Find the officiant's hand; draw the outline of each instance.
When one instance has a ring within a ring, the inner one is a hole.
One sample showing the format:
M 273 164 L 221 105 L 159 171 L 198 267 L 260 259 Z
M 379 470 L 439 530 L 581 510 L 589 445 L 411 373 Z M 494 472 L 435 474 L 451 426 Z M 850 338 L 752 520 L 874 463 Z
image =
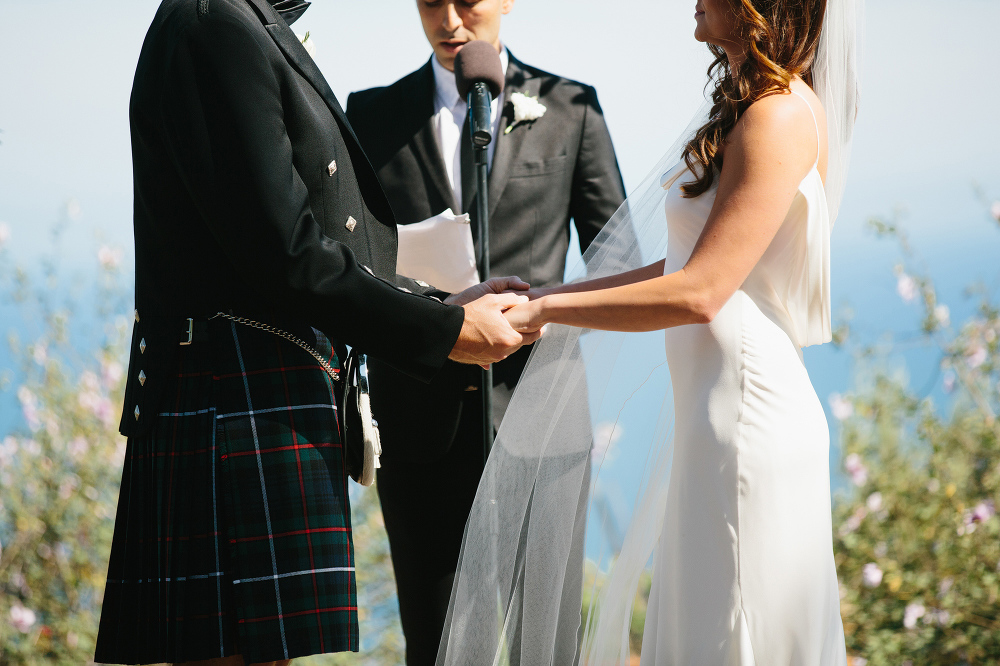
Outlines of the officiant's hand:
M 488 294 L 513 293 L 523 292 L 531 286 L 516 276 L 510 277 L 495 277 L 467 289 L 457 294 L 452 294 L 445 299 L 445 303 L 453 305 L 466 305 Z
M 522 333 L 515 331 L 504 317 L 504 312 L 520 304 L 526 304 L 529 300 L 521 295 L 488 293 L 478 299 L 463 306 L 465 313 L 465 319 L 461 332 L 449 358 L 460 363 L 486 365 L 503 360 L 526 344 L 532 343 L 540 337 L 540 331 Z

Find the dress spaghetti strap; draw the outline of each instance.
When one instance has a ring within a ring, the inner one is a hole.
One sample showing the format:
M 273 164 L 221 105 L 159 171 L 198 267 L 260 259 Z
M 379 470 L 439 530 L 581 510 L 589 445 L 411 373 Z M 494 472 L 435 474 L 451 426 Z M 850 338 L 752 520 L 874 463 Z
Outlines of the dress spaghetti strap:
M 813 118 L 816 131 L 817 143 L 817 154 L 814 166 L 818 168 L 818 164 L 820 151 L 820 135 L 818 123 L 815 113 L 812 107 L 803 95 L 793 90 L 789 89 L 790 93 L 798 97 L 805 103 Z

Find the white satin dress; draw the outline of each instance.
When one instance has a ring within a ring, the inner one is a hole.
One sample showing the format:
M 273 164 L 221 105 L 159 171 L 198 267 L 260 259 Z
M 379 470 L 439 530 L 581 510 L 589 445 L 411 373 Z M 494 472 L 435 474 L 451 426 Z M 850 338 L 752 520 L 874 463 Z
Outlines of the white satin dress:
M 755 268 L 710 324 L 681 326 L 666 330 L 666 348 L 675 401 L 675 446 L 667 509 L 655 562 L 641 655 L 641 666 L 845 666 L 846 655 L 832 542 L 829 472 L 829 431 L 824 412 L 804 367 L 800 347 L 831 340 L 829 250 L 831 226 L 822 180 L 815 165 L 803 180 L 780 230 Z M 664 175 L 669 238 L 665 272 L 672 273 L 685 265 L 706 223 L 715 200 L 717 184 L 696 199 L 681 198 L 680 185 L 692 179 L 682 163 Z

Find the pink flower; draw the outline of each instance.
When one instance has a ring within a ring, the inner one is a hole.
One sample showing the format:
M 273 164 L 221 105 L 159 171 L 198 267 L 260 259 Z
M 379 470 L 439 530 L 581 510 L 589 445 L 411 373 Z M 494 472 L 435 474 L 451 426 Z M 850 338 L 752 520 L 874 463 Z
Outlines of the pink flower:
M 854 412 L 853 405 L 850 400 L 846 399 L 839 393 L 832 393 L 829 398 L 829 402 L 833 416 L 840 421 L 846 420 L 852 416 Z
M 867 509 L 862 506 L 857 508 L 853 514 L 849 517 L 841 527 L 839 531 L 842 537 L 854 532 L 861 526 L 864 519 L 867 515 Z
M 35 612 L 27 608 L 16 602 L 10 609 L 9 614 L 11 623 L 16 629 L 22 633 L 28 633 L 36 622 L 36 617 Z
M 41 425 L 38 410 L 39 407 L 37 398 L 31 390 L 25 386 L 21 386 L 18 391 L 18 398 L 21 404 L 24 417 L 31 431 L 36 432 L 40 429 Z
M 862 571 L 863 583 L 866 587 L 873 588 L 880 585 L 883 577 L 883 572 L 876 563 L 872 562 L 865 564 Z
M 907 303 L 910 303 L 914 301 L 917 295 L 917 287 L 916 282 L 912 277 L 905 273 L 900 273 L 897 279 L 897 292 L 902 299 Z
M 116 269 L 120 266 L 122 258 L 122 250 L 119 248 L 112 248 L 105 245 L 100 248 L 98 252 L 98 259 L 103 268 L 110 270 Z
M 946 393 L 950 393 L 954 391 L 957 382 L 957 378 L 954 372 L 949 371 L 945 375 L 943 381 L 943 389 Z
M 971 519 L 973 522 L 980 523 L 986 522 L 994 516 L 996 512 L 993 500 L 986 500 L 978 503 L 971 513 Z
M 873 512 L 877 512 L 881 510 L 883 503 L 883 497 L 881 493 L 876 491 L 869 496 L 866 501 L 866 505 L 869 511 Z
M 926 612 L 926 608 L 919 602 L 909 603 L 905 608 L 903 624 L 908 629 L 914 629 L 919 619 L 925 616 Z
M 863 486 L 867 481 L 867 470 L 862 461 L 860 456 L 856 453 L 850 453 L 845 459 L 845 468 L 851 477 L 854 484 L 858 486 Z
M 110 389 L 115 387 L 122 377 L 124 373 L 122 365 L 116 361 L 106 361 L 102 363 L 102 379 L 106 388 Z

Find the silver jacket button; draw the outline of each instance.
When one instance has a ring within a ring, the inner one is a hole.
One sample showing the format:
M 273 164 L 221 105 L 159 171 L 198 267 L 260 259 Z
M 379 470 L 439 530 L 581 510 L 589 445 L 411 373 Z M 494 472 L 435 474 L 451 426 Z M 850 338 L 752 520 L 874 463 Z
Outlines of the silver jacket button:
M 356 228 L 357 222 L 353 216 L 349 216 L 345 225 L 349 232 L 353 232 Z
M 140 417 L 140 409 L 138 405 L 135 406 L 134 413 L 135 418 L 137 421 Z
M 421 280 L 414 280 L 416 284 L 420 286 L 426 288 L 431 286 L 428 283 Z
M 144 353 L 144 352 L 146 348 L 146 342 L 144 338 L 142 338 L 139 345 L 140 353 Z
M 337 171 L 337 164 L 335 159 L 327 166 L 328 175 L 332 177 Z
M 138 379 L 141 386 L 145 386 L 144 385 L 146 381 L 146 376 L 144 372 L 141 369 L 138 375 Z

